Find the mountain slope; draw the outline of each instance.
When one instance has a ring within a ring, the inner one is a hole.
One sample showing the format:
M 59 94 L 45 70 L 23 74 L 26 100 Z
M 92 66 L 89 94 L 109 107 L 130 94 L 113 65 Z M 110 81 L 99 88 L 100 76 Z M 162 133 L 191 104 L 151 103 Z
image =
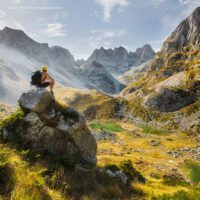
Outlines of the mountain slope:
M 117 80 L 106 70 L 104 66 L 94 61 L 91 64 L 84 68 L 82 72 L 84 73 L 84 75 L 88 77 L 89 83 L 88 87 L 92 89 L 93 89 L 96 87 L 101 89 L 98 90 L 111 94 L 115 94 L 120 92 L 125 86 Z
M 164 43 L 161 51 L 157 53 L 154 59 L 149 63 L 147 74 L 135 82 L 128 85 L 121 93 L 126 96 L 128 103 L 128 113 L 129 111 L 134 115 L 131 118 L 139 123 L 148 123 L 154 126 L 162 126 L 170 128 L 179 128 L 183 130 L 195 133 L 199 132 L 200 116 L 200 42 L 199 38 L 200 32 L 200 6 L 185 20 L 182 22 Z

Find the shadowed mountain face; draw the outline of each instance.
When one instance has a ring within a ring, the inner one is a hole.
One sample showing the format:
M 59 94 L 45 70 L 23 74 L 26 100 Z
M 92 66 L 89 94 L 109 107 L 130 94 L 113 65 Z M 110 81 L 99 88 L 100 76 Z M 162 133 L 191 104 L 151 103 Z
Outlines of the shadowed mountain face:
M 99 88 L 101 88 L 101 91 L 104 92 L 108 93 L 113 94 L 120 92 L 125 86 L 117 80 L 106 70 L 104 66 L 94 61 L 89 65 L 88 65 L 87 69 L 84 70 L 84 75 L 85 73 L 90 81 L 90 84 L 91 88 L 95 88 L 93 87 L 96 86 Z
M 143 48 L 139 48 L 134 52 L 129 52 L 123 47 L 115 48 L 114 50 L 112 49 L 104 49 L 102 46 L 100 49 L 96 49 L 92 54 L 86 62 L 90 64 L 94 61 L 99 63 L 105 67 L 107 71 L 108 71 L 114 75 L 119 75 L 127 71 L 132 67 L 137 66 L 148 61 L 154 57 L 155 53 L 151 47 L 151 46 L 147 44 L 142 47 Z

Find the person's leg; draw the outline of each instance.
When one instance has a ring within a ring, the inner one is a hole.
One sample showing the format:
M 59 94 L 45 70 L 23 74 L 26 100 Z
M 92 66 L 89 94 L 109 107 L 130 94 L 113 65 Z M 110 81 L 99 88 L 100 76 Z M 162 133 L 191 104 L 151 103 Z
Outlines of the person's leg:
M 53 90 L 55 83 L 54 81 L 50 81 L 50 91 L 53 92 Z

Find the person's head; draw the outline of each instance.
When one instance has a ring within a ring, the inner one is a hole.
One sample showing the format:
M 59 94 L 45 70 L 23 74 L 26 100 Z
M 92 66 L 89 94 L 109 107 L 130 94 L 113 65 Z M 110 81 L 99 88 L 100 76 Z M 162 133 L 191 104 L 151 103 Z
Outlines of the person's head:
M 43 65 L 41 69 L 42 71 L 43 72 L 47 72 L 48 69 L 47 66 Z

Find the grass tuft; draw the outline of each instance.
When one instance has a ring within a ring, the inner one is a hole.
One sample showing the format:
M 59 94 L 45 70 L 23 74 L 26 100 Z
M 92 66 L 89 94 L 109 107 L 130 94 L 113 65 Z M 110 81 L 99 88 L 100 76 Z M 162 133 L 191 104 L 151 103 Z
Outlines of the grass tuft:
M 123 132 L 124 130 L 123 128 L 118 125 L 109 123 L 108 124 L 104 123 L 97 123 L 99 122 L 90 124 L 90 127 L 93 129 L 97 129 L 105 131 L 116 132 Z

